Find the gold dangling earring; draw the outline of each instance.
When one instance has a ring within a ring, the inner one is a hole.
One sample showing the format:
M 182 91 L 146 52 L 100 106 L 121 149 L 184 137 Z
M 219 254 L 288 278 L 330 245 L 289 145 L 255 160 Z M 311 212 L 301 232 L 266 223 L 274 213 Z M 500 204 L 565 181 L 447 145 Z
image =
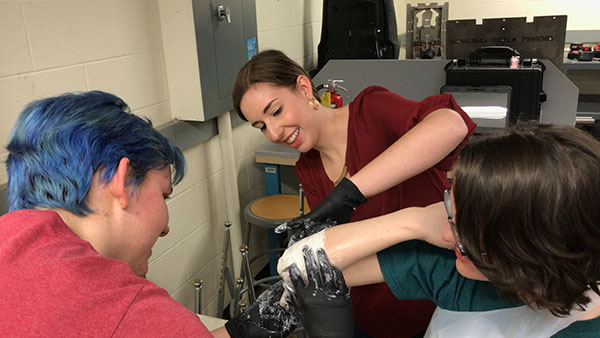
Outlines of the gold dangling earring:
M 319 109 L 319 105 L 320 105 L 317 99 L 313 97 L 309 100 L 309 104 L 314 111 L 315 109 L 315 111 Z

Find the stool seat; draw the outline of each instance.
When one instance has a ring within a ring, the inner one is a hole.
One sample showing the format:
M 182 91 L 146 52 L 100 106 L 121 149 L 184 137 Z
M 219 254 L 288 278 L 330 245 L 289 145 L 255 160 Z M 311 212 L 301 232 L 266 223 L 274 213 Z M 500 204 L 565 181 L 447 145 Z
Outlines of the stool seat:
M 245 215 L 248 222 L 253 225 L 273 229 L 285 221 L 300 216 L 299 209 L 300 202 L 298 195 L 290 194 L 277 194 L 259 198 L 248 204 L 245 209 Z M 306 199 L 304 199 L 305 211 L 308 212 L 308 210 Z
M 240 278 L 236 280 L 236 289 L 233 300 L 234 314 L 238 316 L 241 304 L 240 298 L 243 293 L 247 292 L 250 304 L 256 301 L 255 286 L 268 287 L 276 280 L 281 279 L 276 270 L 278 258 L 285 249 L 281 236 L 278 239 L 272 230 L 268 230 L 269 250 L 257 253 L 251 258 L 249 257 L 248 246 L 250 239 L 251 226 L 257 226 L 269 229 L 274 229 L 282 223 L 286 221 L 300 216 L 301 213 L 308 212 L 308 204 L 300 185 L 299 195 L 291 194 L 279 194 L 271 195 L 255 199 L 246 205 L 244 212 L 247 221 L 247 225 L 244 235 L 244 244 L 240 246 L 240 252 L 242 256 L 242 262 Z M 251 263 L 257 259 L 266 255 L 269 255 L 270 276 L 256 280 L 254 279 L 255 275 L 251 271 Z M 243 288 L 246 282 L 247 287 Z M 300 203 L 302 197 L 303 204 Z

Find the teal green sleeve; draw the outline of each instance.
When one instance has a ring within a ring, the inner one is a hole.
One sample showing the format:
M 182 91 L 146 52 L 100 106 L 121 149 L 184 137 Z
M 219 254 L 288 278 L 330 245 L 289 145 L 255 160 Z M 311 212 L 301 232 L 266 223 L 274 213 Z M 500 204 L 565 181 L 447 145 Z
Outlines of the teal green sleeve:
M 430 299 L 440 307 L 447 310 L 456 311 L 482 311 L 512 307 L 519 305 L 502 299 L 493 285 L 488 282 L 477 281 L 465 278 L 455 268 L 456 257 L 453 251 L 436 247 L 420 241 L 409 241 L 394 246 L 382 251 L 377 254 L 380 267 L 386 283 L 397 298 L 402 299 Z
M 409 241 L 389 248 L 378 253 L 377 255 L 382 273 L 386 282 L 396 297 L 400 299 L 430 299 L 441 308 L 453 311 L 486 311 L 519 306 L 501 298 L 491 283 L 468 279 L 459 274 L 455 267 L 456 256 L 454 252 L 436 247 L 420 241 Z M 588 320 L 576 322 L 551 337 L 555 338 L 583 338 L 600 337 L 600 317 Z

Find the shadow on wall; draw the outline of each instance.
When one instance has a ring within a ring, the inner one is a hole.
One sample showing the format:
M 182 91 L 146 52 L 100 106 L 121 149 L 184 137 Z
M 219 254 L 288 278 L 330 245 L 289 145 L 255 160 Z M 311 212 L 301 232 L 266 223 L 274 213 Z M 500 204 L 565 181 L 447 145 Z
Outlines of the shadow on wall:
M 8 212 L 8 208 L 7 191 L 7 186 L 6 184 L 2 184 L 1 186 L 0 184 L 0 216 L 3 215 Z
M 305 55 L 307 50 L 311 52 L 307 54 L 312 54 L 316 53 L 316 45 L 313 40 L 313 24 L 309 24 L 304 26 L 303 33 L 303 40 Z M 305 1 L 304 5 L 303 20 L 304 23 L 311 23 L 316 20 L 320 20 L 322 18 L 312 18 L 311 6 L 309 1 Z M 305 59 L 303 66 L 306 70 L 308 64 L 311 64 L 311 69 L 315 67 L 312 63 Z M 307 69 L 308 72 L 310 69 Z

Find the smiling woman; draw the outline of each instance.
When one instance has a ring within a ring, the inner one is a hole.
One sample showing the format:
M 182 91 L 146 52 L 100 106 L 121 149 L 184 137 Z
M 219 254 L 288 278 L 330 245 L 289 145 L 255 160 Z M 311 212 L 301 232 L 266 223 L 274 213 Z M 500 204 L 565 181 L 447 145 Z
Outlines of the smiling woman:
M 436 95 L 419 102 L 408 100 L 383 88 L 374 86 L 365 89 L 348 105 L 335 109 L 319 104 L 315 87 L 306 72 L 295 62 L 279 51 L 269 50 L 257 54 L 239 71 L 233 92 L 234 106 L 240 116 L 262 132 L 272 142 L 297 149 L 302 153 L 296 165 L 296 172 L 303 186 L 311 211 L 305 218 L 286 223 L 291 228 L 303 224 L 316 224 L 303 220 L 320 221 L 331 218 L 338 224 L 370 218 L 412 206 L 421 206 L 440 201 L 444 190 L 449 187 L 446 173 L 455 163 L 458 152 L 475 130 L 475 125 L 450 95 Z M 354 305 L 354 316 L 359 326 L 372 336 L 383 337 L 411 337 L 424 331 L 434 307 L 430 302 L 417 301 L 403 302 L 396 300 L 384 284 L 352 288 L 351 293 Z M 296 238 L 316 231 L 304 229 Z

